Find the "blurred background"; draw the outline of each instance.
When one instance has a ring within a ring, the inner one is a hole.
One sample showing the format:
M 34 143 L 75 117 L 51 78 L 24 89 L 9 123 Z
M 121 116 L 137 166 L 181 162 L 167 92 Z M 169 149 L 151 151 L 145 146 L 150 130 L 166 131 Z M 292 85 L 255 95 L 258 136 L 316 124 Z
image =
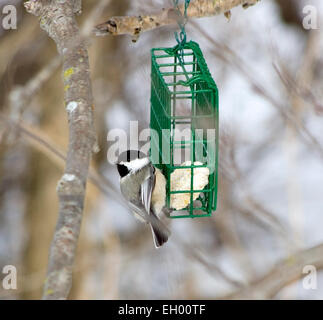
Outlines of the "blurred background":
M 114 167 L 107 162 L 108 132 L 113 129 L 124 129 L 130 135 L 129 121 L 139 119 L 139 129 L 147 128 L 149 124 L 150 76 L 150 48 L 175 45 L 174 33 L 176 25 L 160 28 L 142 34 L 135 44 L 129 36 L 91 37 L 89 51 L 95 106 L 96 127 L 101 151 L 93 159 L 93 172 L 99 175 L 103 186 L 100 190 L 89 180 L 70 299 L 212 299 L 246 297 L 253 289 L 264 299 L 323 299 L 323 275 L 317 270 L 317 289 L 306 290 L 299 275 L 289 277 L 289 273 L 279 272 L 282 262 L 298 260 L 294 253 L 323 243 L 322 187 L 323 181 L 323 50 L 323 2 L 318 0 L 264 0 L 249 9 L 234 8 L 230 22 L 223 16 L 190 20 L 187 26 L 188 39 L 199 43 L 220 93 L 220 142 L 218 208 L 211 218 L 171 220 L 172 237 L 163 248 L 156 250 L 153 245 L 149 228 L 135 220 L 111 189 L 119 190 L 118 175 Z M 65 166 L 59 154 L 66 152 L 68 138 L 66 110 L 64 106 L 61 68 L 54 42 L 40 29 L 38 19 L 26 13 L 20 0 L 0 0 L 0 14 L 4 5 L 13 4 L 17 7 L 18 19 L 17 30 L 0 30 L 0 281 L 5 276 L 1 271 L 6 264 L 17 266 L 17 290 L 5 290 L 0 286 L 0 299 L 40 299 L 46 273 L 49 248 L 56 222 L 58 209 L 56 186 Z M 161 8 L 173 6 L 170 0 L 105 1 L 103 10 L 95 11 L 99 0 L 83 0 L 83 14 L 78 19 L 80 26 L 100 23 L 115 15 L 141 15 L 161 12 Z M 310 4 L 317 9 L 318 29 L 305 30 L 303 26 L 303 8 Z

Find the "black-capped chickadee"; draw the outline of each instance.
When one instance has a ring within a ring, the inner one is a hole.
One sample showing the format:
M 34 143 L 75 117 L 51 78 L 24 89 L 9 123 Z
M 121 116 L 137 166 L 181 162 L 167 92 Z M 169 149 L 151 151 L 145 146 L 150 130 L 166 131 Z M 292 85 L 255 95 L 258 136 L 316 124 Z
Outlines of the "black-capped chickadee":
M 168 239 L 170 232 L 166 226 L 162 222 L 159 218 L 164 209 L 166 196 L 166 182 L 165 178 L 159 169 L 153 166 L 149 158 L 142 152 L 135 150 L 127 150 L 118 156 L 117 167 L 120 177 L 120 185 L 121 193 L 127 201 L 128 205 L 138 219 L 149 224 L 151 228 L 155 246 L 157 248 L 163 245 Z

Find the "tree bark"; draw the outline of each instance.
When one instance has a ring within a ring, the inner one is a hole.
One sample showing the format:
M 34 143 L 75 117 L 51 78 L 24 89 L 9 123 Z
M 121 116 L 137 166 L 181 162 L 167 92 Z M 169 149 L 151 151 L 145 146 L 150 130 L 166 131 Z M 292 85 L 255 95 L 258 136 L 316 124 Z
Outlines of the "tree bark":
M 69 123 L 69 143 L 65 171 L 57 186 L 57 191 L 59 199 L 59 214 L 56 228 L 50 251 L 47 277 L 44 290 L 43 299 L 66 299 L 72 284 L 72 271 L 77 244 L 80 231 L 88 171 L 93 147 L 95 143 L 95 132 L 93 122 L 92 90 L 90 76 L 88 55 L 86 47 L 81 38 L 75 15 L 81 13 L 81 0 L 72 0 L 32 0 L 24 4 L 27 11 L 39 17 L 41 26 L 55 42 L 63 63 L 64 97 Z
M 97 25 L 93 31 L 97 36 L 128 34 L 134 36 L 134 41 L 138 38 L 140 33 L 146 31 L 154 29 L 163 26 L 176 23 L 180 17 L 179 18 L 178 13 L 173 7 L 168 9 L 163 8 L 159 14 L 149 15 L 127 16 L 117 16 L 109 18 L 106 22 Z M 230 17 L 230 10 L 240 5 L 246 8 L 255 4 L 261 0 L 196 0 L 191 2 L 187 9 L 187 16 L 191 18 L 198 18 L 222 14 L 226 14 L 227 17 Z M 183 4 L 178 7 L 183 15 L 184 10 L 184 6 Z

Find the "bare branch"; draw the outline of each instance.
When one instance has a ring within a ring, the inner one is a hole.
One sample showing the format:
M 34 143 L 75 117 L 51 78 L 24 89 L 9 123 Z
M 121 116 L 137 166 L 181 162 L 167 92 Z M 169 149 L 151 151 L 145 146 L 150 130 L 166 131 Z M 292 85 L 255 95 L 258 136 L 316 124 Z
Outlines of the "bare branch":
M 25 110 L 25 109 L 31 102 L 35 95 L 50 78 L 55 71 L 56 71 L 59 66 L 61 61 L 57 55 L 41 70 L 23 86 L 15 86 L 11 91 L 9 95 L 9 101 L 10 105 L 9 107 L 12 119 L 20 119 L 22 114 Z
M 17 85 L 10 91 L 9 96 L 9 109 L 13 120 L 17 119 L 21 119 L 22 114 L 25 110 L 30 104 L 34 97 L 41 89 L 46 82 L 50 79 L 53 74 L 61 64 L 61 56 L 56 56 L 47 64 L 33 77 L 29 79 L 27 83 L 22 86 L 21 85 Z M 86 20 L 81 29 L 81 34 L 86 42 L 91 34 L 93 26 L 100 15 L 102 11 L 110 2 L 110 0 L 101 0 L 92 10 Z
M 265 299 L 272 298 L 283 288 L 289 284 L 299 279 L 302 275 L 304 266 L 309 265 L 313 265 L 318 270 L 323 268 L 323 244 L 320 244 L 314 247 L 300 251 L 296 254 L 292 255 L 280 262 L 269 272 L 265 276 L 251 284 L 247 287 L 227 297 L 229 299 Z
M 40 17 L 40 25 L 56 43 L 58 51 L 63 61 L 64 92 L 69 124 L 69 143 L 65 171 L 58 184 L 57 191 L 59 198 L 59 216 L 53 241 L 51 246 L 47 279 L 45 285 L 43 299 L 66 299 L 72 284 L 72 271 L 77 243 L 80 231 L 86 184 L 92 149 L 95 143 L 95 133 L 93 123 L 92 91 L 90 77 L 88 55 L 87 50 L 81 38 L 78 26 L 75 19 L 75 15 L 81 12 L 80 0 L 68 1 L 33 0 L 25 3 L 26 11 Z
M 212 37 L 193 21 L 191 23 L 197 31 L 198 31 L 208 40 L 213 44 L 215 48 L 212 52 L 214 54 L 225 62 L 230 64 L 232 66 L 243 75 L 244 75 L 251 85 L 255 93 L 256 93 L 264 98 L 273 105 L 280 114 L 283 120 L 288 122 L 295 127 L 297 131 L 300 136 L 309 147 L 319 154 L 322 159 L 323 157 L 323 147 L 316 137 L 314 137 L 308 128 L 287 109 L 284 104 L 277 101 L 267 89 L 259 83 L 258 79 L 254 78 L 254 77 L 250 71 L 251 69 L 249 65 L 244 61 L 228 47 L 226 45 L 218 43 Z
M 163 26 L 176 23 L 179 18 L 174 8 L 164 9 L 159 14 L 149 15 L 127 16 L 118 16 L 109 18 L 107 21 L 96 26 L 93 31 L 97 36 L 129 34 L 133 36 L 138 37 L 140 33 L 154 29 Z M 260 0 L 194 0 L 189 6 L 187 10 L 187 16 L 191 18 L 198 18 L 223 14 L 227 13 L 233 8 L 241 5 L 246 8 L 257 3 Z M 184 9 L 183 3 L 180 7 L 181 12 L 183 13 Z

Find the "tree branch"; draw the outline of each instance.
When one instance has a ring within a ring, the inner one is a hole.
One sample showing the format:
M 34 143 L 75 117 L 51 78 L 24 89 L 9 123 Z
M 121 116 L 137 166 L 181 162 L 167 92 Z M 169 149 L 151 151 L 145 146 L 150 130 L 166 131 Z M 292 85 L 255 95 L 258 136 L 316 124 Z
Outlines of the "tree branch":
M 289 284 L 299 279 L 302 275 L 304 266 L 309 265 L 313 265 L 318 270 L 323 269 L 323 245 L 322 243 L 314 247 L 300 251 L 296 254 L 292 255 L 280 262 L 269 272 L 265 276 L 251 284 L 247 287 L 229 296 L 225 297 L 227 299 L 265 299 L 272 298 L 282 289 Z
M 109 18 L 107 21 L 96 26 L 93 31 L 97 36 L 129 34 L 137 38 L 141 32 L 143 32 L 167 25 L 176 23 L 179 18 L 177 13 L 174 8 L 167 9 L 163 8 L 161 12 L 157 14 L 151 15 L 127 16 L 118 16 Z M 242 5 L 245 9 L 261 0 L 196 0 L 191 2 L 187 10 L 187 16 L 191 18 L 198 18 L 217 15 L 227 13 L 233 8 Z M 184 5 L 179 6 L 182 13 L 184 12 Z
M 81 10 L 81 0 L 31 0 L 24 4 L 28 12 L 40 17 L 40 25 L 56 43 L 58 51 L 63 61 L 64 95 L 69 124 L 69 143 L 65 171 L 57 186 L 57 191 L 59 199 L 59 215 L 54 237 L 50 250 L 48 272 L 44 290 L 43 299 L 66 299 L 72 284 L 72 268 L 80 230 L 88 171 L 93 147 L 95 143 L 95 134 L 93 122 L 92 91 L 90 77 L 88 55 L 87 50 L 81 38 L 78 26 L 75 19 L 75 14 L 79 14 Z

